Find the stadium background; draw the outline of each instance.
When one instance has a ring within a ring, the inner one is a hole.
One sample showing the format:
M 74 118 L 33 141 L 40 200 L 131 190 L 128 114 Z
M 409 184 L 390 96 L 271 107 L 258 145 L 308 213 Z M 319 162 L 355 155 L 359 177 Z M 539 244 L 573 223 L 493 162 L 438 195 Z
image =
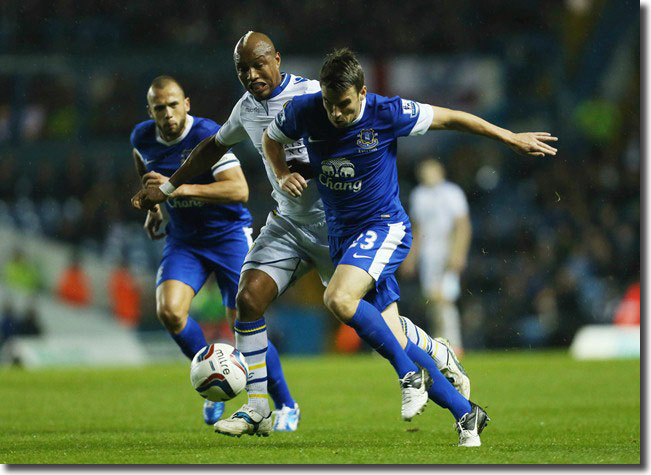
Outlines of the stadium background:
M 458 133 L 437 133 L 399 143 L 399 172 L 404 205 L 415 182 L 413 165 L 429 153 L 444 160 L 450 179 L 462 186 L 469 199 L 473 232 L 469 264 L 463 276 L 460 304 L 467 349 L 568 346 L 578 328 L 587 323 L 609 323 L 629 286 L 640 280 L 640 13 L 638 2 L 595 0 L 539 1 L 449 2 L 333 1 L 217 2 L 150 0 L 126 3 L 25 0 L 0 3 L 0 255 L 3 316 L 11 312 L 24 323 L 28 313 L 36 314 L 36 331 L 52 345 L 41 359 L 68 361 L 60 348 L 67 348 L 71 358 L 102 359 L 83 347 L 84 341 L 93 341 L 94 351 L 112 353 L 121 341 L 125 355 L 144 344 L 146 358 L 181 357 L 154 317 L 154 280 L 162 243 L 150 243 L 142 229 L 144 215 L 130 208 L 129 200 L 138 185 L 130 153 L 129 134 L 134 124 L 146 119 L 145 92 L 153 76 L 167 73 L 179 78 L 192 102 L 192 114 L 224 122 L 243 91 L 233 71 L 232 46 L 250 28 L 268 33 L 283 57 L 283 70 L 316 78 L 323 56 L 334 47 L 352 46 L 362 58 L 371 91 L 470 111 L 514 131 L 545 130 L 559 136 L 559 155 L 550 159 L 521 158 L 502 145 Z M 271 335 L 282 353 L 315 353 L 333 350 L 335 324 L 321 305 L 321 291 L 314 276 L 286 294 L 268 316 Z M 116 324 L 109 281 L 115 266 L 124 259 L 142 289 L 137 320 Z M 236 148 L 252 191 L 249 204 L 256 234 L 273 205 L 259 155 L 247 144 Z M 79 305 L 63 304 L 57 294 L 58 280 L 75 255 L 90 279 L 90 303 Z M 417 282 L 402 280 L 402 312 L 427 327 Z M 208 296 L 193 309 L 215 335 L 221 335 L 215 303 Z

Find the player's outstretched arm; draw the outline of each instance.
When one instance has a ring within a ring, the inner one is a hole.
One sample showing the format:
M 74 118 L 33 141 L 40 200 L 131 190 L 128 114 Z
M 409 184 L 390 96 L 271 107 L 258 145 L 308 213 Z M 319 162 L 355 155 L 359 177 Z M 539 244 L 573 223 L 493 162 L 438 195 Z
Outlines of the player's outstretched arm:
M 435 106 L 431 106 L 433 110 L 433 119 L 429 130 L 457 130 L 485 136 L 505 143 L 518 153 L 525 155 L 536 156 L 555 155 L 558 150 L 546 142 L 556 142 L 557 138 L 546 132 L 533 132 L 515 133 L 495 125 L 470 113 Z
M 188 158 L 176 172 L 171 176 L 167 182 L 159 187 L 155 186 L 146 187 L 138 192 L 131 200 L 132 206 L 138 209 L 152 209 L 155 205 L 164 201 L 176 190 L 176 188 L 197 175 L 208 170 L 227 152 L 228 148 L 216 142 L 214 134 L 201 142 L 194 148 Z
M 264 131 L 262 139 L 262 146 L 264 155 L 271 165 L 277 180 L 282 190 L 294 197 L 298 197 L 302 195 L 302 190 L 307 188 L 307 183 L 303 176 L 296 172 L 291 172 L 286 162 L 285 154 L 283 144 L 272 139 L 267 135 L 267 131 Z

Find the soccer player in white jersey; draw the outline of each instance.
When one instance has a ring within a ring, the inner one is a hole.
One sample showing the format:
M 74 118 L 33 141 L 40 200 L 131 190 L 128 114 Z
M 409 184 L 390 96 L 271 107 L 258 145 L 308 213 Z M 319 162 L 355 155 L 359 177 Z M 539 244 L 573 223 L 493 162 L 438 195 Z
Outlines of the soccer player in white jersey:
M 410 215 L 414 237 L 410 253 L 400 268 L 401 275 L 412 276 L 418 271 L 422 294 L 426 298 L 428 313 L 434 334 L 445 335 L 459 357 L 463 352 L 462 335 L 459 311 L 455 303 L 460 293 L 460 275 L 466 265 L 472 231 L 466 196 L 459 186 L 445 179 L 445 170 L 442 163 L 432 157 L 428 157 L 419 162 L 417 169 L 418 184 L 410 194 Z
M 315 185 L 308 186 L 300 197 L 294 197 L 281 189 L 267 161 L 263 160 L 268 177 L 273 187 L 272 195 L 278 205 L 276 211 L 271 213 L 244 262 L 236 301 L 237 319 L 235 325 L 236 345 L 249 362 L 250 376 L 247 384 L 248 402 L 230 417 L 215 424 L 215 431 L 229 435 L 255 434 L 268 436 L 271 426 L 267 396 L 267 378 L 264 360 L 267 344 L 264 313 L 270 304 L 296 280 L 313 268 L 317 270 L 323 284 L 327 285 L 334 269 L 329 252 L 324 209 Z M 233 145 L 249 138 L 262 156 L 262 136 L 265 129 L 292 98 L 320 90 L 318 81 L 310 80 L 280 71 L 280 55 L 269 38 L 261 33 L 249 32 L 236 43 L 234 59 L 237 74 L 246 91 L 218 133 L 198 145 L 168 183 L 159 188 L 151 187 L 136 194 L 132 201 L 136 207 L 150 208 L 166 200 L 176 187 L 209 168 Z M 469 381 L 453 354 L 441 341 L 434 340 L 405 317 L 393 330 L 422 345 L 449 379 L 464 392 L 469 393 Z M 310 176 L 309 161 L 303 140 L 299 140 L 284 147 L 287 164 L 292 170 L 300 171 L 308 180 Z M 298 407 L 286 409 L 284 418 L 298 423 Z M 403 392 L 423 391 L 419 388 L 405 387 Z
M 411 225 L 399 198 L 396 157 L 398 137 L 425 134 L 428 130 L 454 129 L 487 136 L 505 143 L 521 153 L 534 156 L 554 155 L 556 150 L 545 142 L 557 140 L 548 133 L 514 133 L 496 126 L 473 115 L 395 97 L 388 98 L 367 92 L 362 68 L 351 50 L 344 48 L 328 55 L 320 71 L 321 92 L 295 97 L 276 117 L 263 136 L 263 149 L 283 190 L 298 197 L 309 185 L 300 173 L 291 171 L 286 164 L 283 145 L 304 138 L 310 162 L 325 209 L 328 228 L 330 250 L 336 269 L 324 293 L 324 302 L 336 317 L 353 328 L 393 365 L 400 379 L 411 370 L 415 362 L 427 368 L 434 381 L 428 391 L 430 398 L 443 407 L 448 408 L 456 420 L 460 446 L 481 446 L 480 434 L 489 419 L 484 410 L 458 393 L 436 368 L 432 369 L 424 352 L 408 340 L 402 350 L 382 318 L 388 318 L 389 326 L 398 322 L 399 289 L 394 272 L 407 255 L 411 242 Z

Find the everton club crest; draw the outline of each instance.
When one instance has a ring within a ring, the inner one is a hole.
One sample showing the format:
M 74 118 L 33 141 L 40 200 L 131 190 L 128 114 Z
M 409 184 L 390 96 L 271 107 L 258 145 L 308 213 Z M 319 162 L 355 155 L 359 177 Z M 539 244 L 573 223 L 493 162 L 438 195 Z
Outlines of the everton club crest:
M 378 134 L 372 129 L 362 129 L 357 136 L 357 144 L 361 149 L 369 150 L 375 148 L 379 144 L 378 138 Z

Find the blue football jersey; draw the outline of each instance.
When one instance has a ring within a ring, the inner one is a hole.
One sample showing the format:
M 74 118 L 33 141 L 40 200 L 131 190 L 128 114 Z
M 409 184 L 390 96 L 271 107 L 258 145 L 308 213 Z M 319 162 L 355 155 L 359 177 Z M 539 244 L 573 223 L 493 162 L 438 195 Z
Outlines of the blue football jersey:
M 164 202 L 170 218 L 165 231 L 169 236 L 189 244 L 207 245 L 211 243 L 215 244 L 215 239 L 242 227 L 251 225 L 251 216 L 247 208 L 241 204 L 215 204 L 189 198 L 171 198 Z M 158 132 L 154 121 L 150 120 L 137 124 L 132 131 L 130 139 L 132 145 L 141 159 L 147 171 L 154 171 L 169 177 L 178 169 L 196 145 L 219 130 L 220 126 L 212 120 L 188 115 L 183 133 L 176 139 L 167 143 Z M 233 153 L 227 153 L 208 171 L 187 182 L 193 184 L 207 184 L 215 182 L 215 175 L 229 168 L 240 165 L 238 160 Z
M 352 124 L 344 128 L 336 128 L 329 121 L 322 102 L 322 93 L 317 93 L 294 97 L 277 116 L 267 132 L 271 139 L 285 143 L 303 138 L 325 208 L 329 235 L 336 236 L 346 236 L 360 232 L 372 224 L 380 222 L 408 222 L 408 217 L 400 201 L 396 162 L 397 138 L 401 136 L 425 134 L 431 124 L 433 113 L 431 106 L 398 97 L 389 98 L 371 93 L 367 94 L 359 115 Z

